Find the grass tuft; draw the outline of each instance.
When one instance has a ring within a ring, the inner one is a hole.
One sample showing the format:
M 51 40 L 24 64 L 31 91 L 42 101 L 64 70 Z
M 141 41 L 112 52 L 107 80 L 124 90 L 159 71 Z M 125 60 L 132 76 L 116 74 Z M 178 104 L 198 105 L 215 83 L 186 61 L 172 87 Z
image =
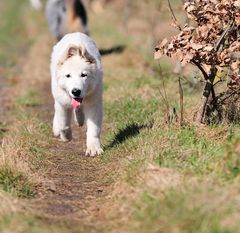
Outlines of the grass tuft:
M 34 189 L 33 185 L 27 177 L 27 176 L 19 172 L 13 170 L 6 166 L 2 167 L 0 167 L 0 186 L 4 191 L 9 192 L 21 198 L 28 198 L 33 197 L 36 193 Z

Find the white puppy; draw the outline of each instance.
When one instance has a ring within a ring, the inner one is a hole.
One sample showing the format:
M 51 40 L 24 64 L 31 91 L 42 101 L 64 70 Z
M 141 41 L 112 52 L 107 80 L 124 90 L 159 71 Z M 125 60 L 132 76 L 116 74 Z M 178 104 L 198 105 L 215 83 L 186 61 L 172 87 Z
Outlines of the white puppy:
M 55 112 L 53 122 L 53 132 L 55 136 L 59 136 L 64 141 L 68 141 L 72 139 L 71 126 L 72 116 L 72 112 L 74 112 L 75 118 L 79 126 L 82 126 L 86 121 L 87 129 L 87 148 L 86 155 L 94 156 L 103 152 L 100 145 L 100 136 L 102 121 L 102 75 L 102 70 L 100 54 L 93 40 L 85 34 L 77 32 L 66 35 L 54 46 L 51 59 L 52 92 L 55 102 Z

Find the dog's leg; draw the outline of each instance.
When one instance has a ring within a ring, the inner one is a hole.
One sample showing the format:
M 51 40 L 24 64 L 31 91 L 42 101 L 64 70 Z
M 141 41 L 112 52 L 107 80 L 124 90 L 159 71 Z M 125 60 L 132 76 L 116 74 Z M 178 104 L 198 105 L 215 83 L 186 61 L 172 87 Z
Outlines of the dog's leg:
M 102 104 L 99 100 L 99 102 L 95 104 L 95 106 L 92 105 L 88 106 L 89 105 L 84 106 L 84 111 L 86 120 L 87 128 L 87 146 L 86 155 L 89 156 L 94 156 L 97 154 L 99 155 L 103 153 L 103 151 L 101 148 L 100 141 L 100 137 L 102 121 L 102 114 L 103 116 L 102 109 Z
M 83 109 L 83 107 L 81 107 L 74 110 L 74 115 L 75 121 L 79 127 L 84 125 L 84 121 L 85 119 Z
M 69 141 L 72 139 L 71 124 L 72 113 L 72 109 L 67 109 L 57 102 L 55 102 L 55 112 L 53 122 L 53 132 L 55 137 L 60 136 L 61 140 L 65 142 Z

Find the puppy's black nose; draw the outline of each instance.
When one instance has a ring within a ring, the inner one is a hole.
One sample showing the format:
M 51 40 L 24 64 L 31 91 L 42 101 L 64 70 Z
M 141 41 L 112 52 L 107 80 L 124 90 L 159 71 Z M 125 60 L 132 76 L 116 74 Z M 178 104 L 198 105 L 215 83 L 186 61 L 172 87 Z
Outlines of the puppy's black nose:
M 81 91 L 82 90 L 76 88 L 72 89 L 72 94 L 76 97 L 80 97 L 81 93 Z

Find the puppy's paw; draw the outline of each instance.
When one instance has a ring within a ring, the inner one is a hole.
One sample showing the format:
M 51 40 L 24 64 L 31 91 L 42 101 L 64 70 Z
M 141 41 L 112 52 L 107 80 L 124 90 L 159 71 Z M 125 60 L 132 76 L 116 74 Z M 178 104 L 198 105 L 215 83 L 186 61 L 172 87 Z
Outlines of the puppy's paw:
M 87 148 L 85 155 L 87 156 L 94 157 L 94 156 L 103 154 L 104 151 L 99 147 L 93 146 L 91 146 Z
M 60 130 L 58 129 L 59 128 L 54 125 L 52 130 L 54 137 L 59 137 L 60 135 Z
M 67 128 L 63 130 L 60 132 L 60 137 L 61 141 L 66 142 L 73 140 L 72 139 L 72 135 L 71 128 Z

